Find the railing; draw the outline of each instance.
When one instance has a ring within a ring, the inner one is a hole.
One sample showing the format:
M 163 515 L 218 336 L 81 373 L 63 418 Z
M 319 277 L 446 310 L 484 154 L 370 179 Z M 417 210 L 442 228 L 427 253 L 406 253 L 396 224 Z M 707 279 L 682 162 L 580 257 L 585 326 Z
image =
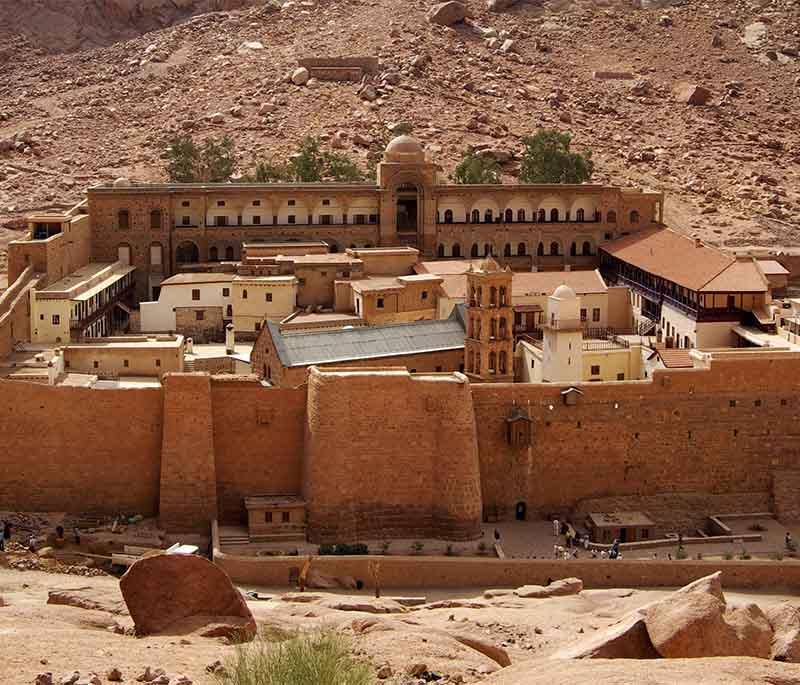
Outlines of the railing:
M 563 330 L 567 331 L 576 330 L 582 330 L 584 327 L 584 323 L 579 319 L 560 319 L 547 322 L 544 325 L 545 328 L 549 328 L 553 330 Z

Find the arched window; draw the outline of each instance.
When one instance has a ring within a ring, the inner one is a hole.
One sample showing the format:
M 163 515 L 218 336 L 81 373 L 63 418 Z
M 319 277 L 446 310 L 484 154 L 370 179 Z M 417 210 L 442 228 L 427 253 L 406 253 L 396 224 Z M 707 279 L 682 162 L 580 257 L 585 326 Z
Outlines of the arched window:
M 178 245 L 176 252 L 176 263 L 195 263 L 199 261 L 199 251 L 197 246 L 189 240 Z
M 155 209 L 150 212 L 150 228 L 156 230 L 161 229 L 162 213 L 160 209 Z
M 610 210 L 607 214 L 607 222 L 610 223 L 616 223 L 617 220 L 617 216 L 615 211 L 614 210 Z
M 513 211 L 510 209 L 506 209 L 505 212 L 505 222 L 509 223 L 513 222 Z
M 558 209 L 554 208 L 550 210 L 550 221 L 553 222 L 558 222 L 559 220 L 559 213 Z
M 443 244 L 439 244 L 437 250 L 437 256 L 442 259 L 445 255 L 445 247 Z
M 228 304 L 226 307 L 226 317 L 231 318 L 233 315 L 233 309 L 232 305 Z
M 499 319 L 499 328 L 498 333 L 500 339 L 505 339 L 507 336 L 507 329 L 506 320 L 504 317 Z
M 526 214 L 525 209 L 519 209 L 517 212 L 517 221 L 520 222 L 525 222 L 526 220 Z
M 510 243 L 506 243 L 504 249 L 504 256 L 509 257 L 512 255 L 512 250 L 511 245 Z
M 447 223 L 452 223 L 453 221 L 453 212 L 451 209 L 447 209 L 444 213 L 444 222 Z
M 494 317 L 490 321 L 490 338 L 496 338 L 497 336 L 497 321 Z
M 227 246 L 225 250 L 225 260 L 230 261 L 234 260 L 234 248 L 231 246 Z
M 480 214 L 479 210 L 475 209 L 471 211 L 471 222 L 474 223 L 480 223 Z
M 594 212 L 593 219 L 594 222 L 600 222 L 602 217 L 600 210 L 596 209 Z
M 497 289 L 495 286 L 491 286 L 490 291 L 490 305 L 492 306 L 496 306 L 497 304 Z
M 488 256 L 492 254 L 492 247 L 489 243 L 485 243 L 484 246 L 484 256 Z
M 126 230 L 130 228 L 130 215 L 128 209 L 123 209 L 118 212 L 118 228 L 121 230 Z
M 574 241 L 571 243 L 570 250 L 570 255 L 572 256 L 576 256 L 577 254 L 577 245 Z
M 470 306 L 472 307 L 476 306 L 476 294 L 475 287 L 471 285 L 470 292 Z
M 492 374 L 496 373 L 496 354 L 493 350 L 489 354 L 489 373 Z
M 482 326 L 480 317 L 476 317 L 476 339 L 480 339 L 482 331 Z
M 526 243 L 522 242 L 518 244 L 517 249 L 517 254 L 518 256 L 522 256 L 526 255 Z
M 506 355 L 506 351 L 500 351 L 499 356 L 499 373 L 502 375 L 506 374 L 507 362 Z
M 478 285 L 477 292 L 477 304 L 478 306 L 482 306 L 483 301 L 482 300 L 482 287 Z M 479 331 L 480 329 L 480 321 L 479 323 Z
M 640 217 L 639 212 L 635 210 L 634 210 L 630 212 L 630 223 L 633 224 L 639 223 Z
M 576 212 L 576 221 L 579 222 L 584 222 L 585 220 L 585 211 L 583 208 L 579 208 Z
M 553 256 L 558 256 L 559 254 L 559 247 L 558 243 L 554 241 L 555 242 L 551 242 L 550 247 L 550 255 Z
M 452 251 L 452 255 L 454 258 L 461 257 L 461 253 L 460 244 L 456 242 L 453 246 Z
M 489 223 L 493 222 L 493 211 L 490 209 L 486 209 L 484 213 L 484 222 Z
M 544 256 L 545 251 L 543 242 L 538 243 L 537 251 L 537 255 L 540 256 Z
M 500 306 L 506 306 L 507 302 L 506 301 L 507 292 L 505 286 L 501 286 L 499 289 L 499 302 Z
M 209 261 L 218 261 L 219 259 L 218 249 L 216 246 L 212 246 L 209 250 Z
M 475 373 L 480 375 L 481 371 L 481 355 L 480 351 L 476 351 L 475 358 Z
M 471 258 L 477 258 L 479 255 L 479 249 L 477 244 L 473 244 L 471 248 Z
M 582 247 L 582 255 L 586 256 L 590 256 L 592 254 L 591 245 L 589 241 L 584 241 Z
M 546 218 L 546 213 L 544 209 L 539 209 L 537 215 L 537 222 L 541 223 L 545 222 Z

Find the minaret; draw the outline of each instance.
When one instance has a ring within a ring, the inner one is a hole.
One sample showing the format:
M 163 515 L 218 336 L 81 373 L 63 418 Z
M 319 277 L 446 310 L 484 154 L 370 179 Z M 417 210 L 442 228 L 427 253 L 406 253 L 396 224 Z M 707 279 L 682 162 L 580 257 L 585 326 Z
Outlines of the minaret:
M 580 300 L 572 288 L 562 283 L 548 299 L 543 334 L 542 380 L 546 382 L 577 382 L 582 380 L 582 361 L 583 338 L 580 316 Z
M 513 357 L 513 330 L 512 285 L 513 273 L 508 269 L 503 270 L 492 256 L 487 256 L 476 269 L 470 269 L 467 273 L 467 332 L 465 342 L 465 366 L 467 375 L 472 381 L 495 382 L 514 382 Z

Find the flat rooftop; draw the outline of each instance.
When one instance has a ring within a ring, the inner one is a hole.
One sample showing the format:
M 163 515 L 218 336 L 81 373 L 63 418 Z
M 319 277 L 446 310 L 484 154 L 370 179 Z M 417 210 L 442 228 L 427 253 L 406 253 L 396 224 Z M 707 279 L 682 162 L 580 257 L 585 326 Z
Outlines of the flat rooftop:
M 71 343 L 64 346 L 65 352 L 73 350 L 112 349 L 169 349 L 178 348 L 184 343 L 184 337 L 180 335 L 167 335 L 149 336 L 144 335 L 140 336 L 123 336 L 91 339 L 91 342 Z
M 572 288 L 577 295 L 600 294 L 607 292 L 608 288 L 598 270 L 585 270 L 581 271 L 551 271 L 529 272 L 514 272 L 512 283 L 512 296 L 517 304 L 524 304 L 518 300 L 525 297 L 550 296 L 558 286 L 565 284 Z M 442 285 L 442 290 L 446 297 L 457 299 L 466 299 L 466 271 L 459 273 L 440 273 L 443 280 Z M 446 267 L 447 271 L 453 267 Z M 431 274 L 438 274 L 435 270 Z
M 118 262 L 112 263 L 91 263 L 77 270 L 56 282 L 36 292 L 37 299 L 58 299 L 85 300 L 108 287 L 125 276 L 135 271 L 135 267 Z
M 210 273 L 179 273 L 161 282 L 160 287 L 176 285 L 202 284 L 225 283 L 230 283 L 234 278 L 235 274 L 231 273 L 214 272 Z
M 638 511 L 630 512 L 618 512 L 590 513 L 588 517 L 596 527 L 600 528 L 609 527 L 650 527 L 655 525 L 653 521 L 643 513 Z

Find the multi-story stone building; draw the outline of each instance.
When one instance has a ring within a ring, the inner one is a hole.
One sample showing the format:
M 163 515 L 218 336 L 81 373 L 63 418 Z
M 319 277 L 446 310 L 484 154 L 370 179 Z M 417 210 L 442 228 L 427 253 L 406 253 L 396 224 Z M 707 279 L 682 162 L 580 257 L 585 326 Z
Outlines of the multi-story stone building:
M 92 261 L 126 261 L 137 268 L 137 298 L 149 301 L 159 284 L 187 264 L 241 259 L 242 243 L 259 240 L 325 240 L 333 253 L 349 247 L 414 246 L 426 257 L 475 257 L 493 254 L 511 268 L 550 270 L 596 265 L 599 244 L 662 222 L 663 194 L 591 184 L 573 185 L 454 185 L 440 182 L 438 168 L 415 139 L 401 135 L 390 143 L 378 168 L 377 184 L 165 184 L 135 183 L 123 179 L 88 189 Z

